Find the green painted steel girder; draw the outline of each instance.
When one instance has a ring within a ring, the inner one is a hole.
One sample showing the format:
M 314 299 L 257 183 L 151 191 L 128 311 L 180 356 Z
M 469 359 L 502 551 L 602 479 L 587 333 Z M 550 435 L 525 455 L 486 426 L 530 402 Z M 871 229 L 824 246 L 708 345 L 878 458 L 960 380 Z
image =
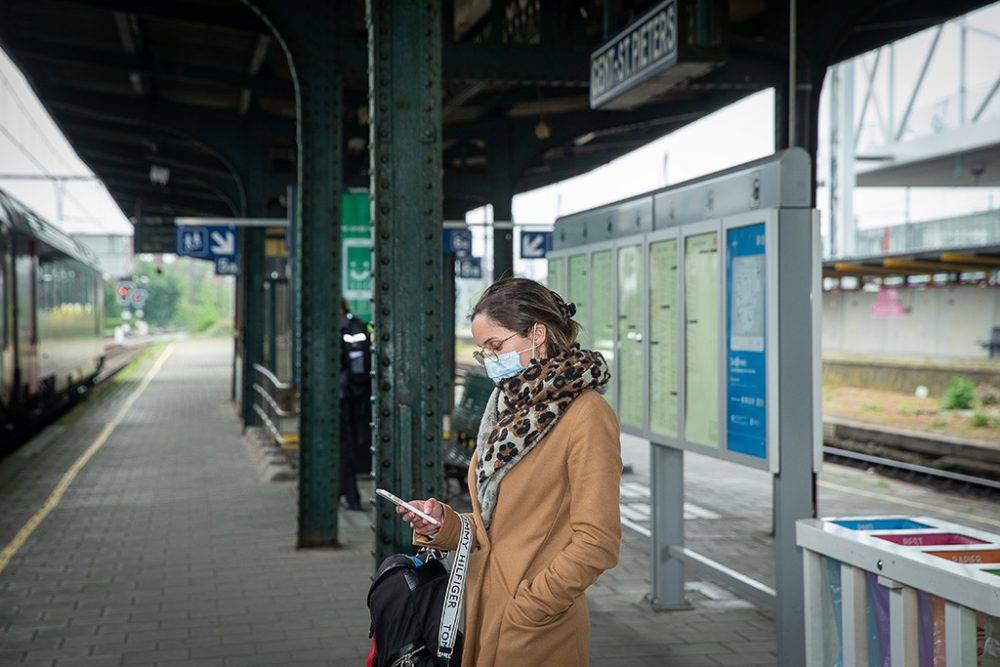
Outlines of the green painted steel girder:
M 145 153 L 140 150 L 129 150 L 117 144 L 94 141 L 76 141 L 73 145 L 78 154 L 98 173 L 104 176 L 118 173 L 136 178 L 147 172 L 151 165 L 163 165 L 171 169 L 171 173 L 180 175 L 200 185 L 207 190 L 216 194 L 220 201 L 225 202 L 235 215 L 240 211 L 241 191 L 231 174 L 212 167 L 199 167 L 182 160 L 170 159 Z
M 447 44 L 444 50 L 445 79 L 452 82 L 488 82 L 507 85 L 530 85 L 561 86 L 583 90 L 589 85 L 589 52 L 559 48 L 549 45 L 470 43 Z M 145 56 L 121 54 L 75 46 L 69 47 L 59 44 L 24 44 L 17 47 L 18 59 L 51 63 L 57 65 L 68 63 L 90 65 L 129 72 L 134 71 L 151 75 L 216 83 L 276 94 L 286 94 L 292 91 L 292 82 L 267 74 L 257 74 L 169 61 Z M 356 41 L 342 42 L 337 43 L 343 58 L 353 66 L 347 72 L 354 74 L 362 73 L 367 66 L 365 44 Z
M 404 498 L 440 497 L 443 481 L 441 453 L 442 359 L 441 321 L 447 310 L 443 305 L 441 220 L 442 210 L 441 159 L 441 2 L 400 2 L 392 0 L 366 0 L 370 52 L 371 186 L 375 240 L 375 348 L 374 423 L 376 484 Z M 379 499 L 375 516 L 375 563 L 393 553 L 412 551 L 410 531 L 388 504 Z
M 57 110 L 70 112 L 76 115 L 105 118 L 132 125 L 169 126 L 184 123 L 188 126 L 195 126 L 200 121 L 215 127 L 239 123 L 244 116 L 235 112 L 158 100 L 154 103 L 132 96 L 76 91 L 65 88 L 46 90 L 43 98 L 47 106 Z M 296 121 L 276 116 L 266 116 L 269 129 L 274 136 L 293 136 L 296 131 Z
M 204 25 L 259 34 L 265 29 L 260 20 L 249 12 L 233 11 L 224 5 L 200 3 L 181 3 L 174 0 L 145 0 L 138 2 L 131 0 L 76 0 L 77 4 L 113 11 L 129 12 L 141 15 L 200 25 Z
M 32 43 L 17 47 L 18 59 L 51 63 L 58 66 L 69 63 L 76 65 L 88 65 L 121 70 L 124 78 L 128 72 L 138 72 L 152 75 L 222 84 L 278 94 L 288 94 L 291 89 L 291 82 L 266 74 L 251 74 L 244 72 L 168 61 L 147 56 L 122 54 L 76 46 L 71 47 L 52 43 Z
M 342 88 L 336 44 L 340 3 L 312 0 L 290 3 L 279 0 L 242 0 L 265 21 L 286 54 L 295 85 L 297 117 L 298 194 L 294 230 L 294 305 L 297 325 L 296 363 L 300 380 L 300 444 L 298 546 L 303 548 L 338 545 L 338 507 L 340 428 L 340 330 L 339 315 L 341 247 L 340 234 L 342 175 Z

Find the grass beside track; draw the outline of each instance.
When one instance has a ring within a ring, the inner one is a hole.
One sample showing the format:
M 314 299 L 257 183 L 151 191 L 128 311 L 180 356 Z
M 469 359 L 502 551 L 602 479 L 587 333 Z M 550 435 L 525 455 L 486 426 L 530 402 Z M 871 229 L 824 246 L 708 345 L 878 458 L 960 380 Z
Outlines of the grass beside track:
M 12 491 L 25 468 L 48 453 L 52 445 L 60 441 L 59 435 L 72 425 L 85 411 L 98 404 L 119 388 L 135 380 L 141 369 L 158 354 L 168 343 L 159 342 L 151 345 L 132 358 L 123 369 L 97 386 L 85 395 L 69 410 L 51 424 L 43 428 L 17 450 L 0 460 L 0 494 Z

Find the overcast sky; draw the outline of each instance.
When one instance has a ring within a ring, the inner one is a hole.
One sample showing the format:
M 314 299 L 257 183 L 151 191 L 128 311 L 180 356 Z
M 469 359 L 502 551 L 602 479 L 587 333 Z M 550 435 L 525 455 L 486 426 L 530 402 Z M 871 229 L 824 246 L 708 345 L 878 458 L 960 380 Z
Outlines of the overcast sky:
M 765 156 L 773 151 L 773 95 L 770 91 L 757 94 L 585 175 L 515 197 L 513 207 L 515 222 L 550 224 L 556 216 L 582 210 Z M 11 61 L 0 52 L 0 174 L 88 175 L 90 171 L 76 156 Z M 906 221 L 916 221 L 1000 207 L 1000 190 L 995 188 L 959 189 L 867 189 L 856 191 L 855 212 L 861 229 Z M 131 226 L 98 182 L 66 182 L 59 221 L 58 188 L 49 181 L 23 181 L 0 178 L 0 186 L 70 232 L 131 233 Z M 947 23 L 919 94 L 915 99 L 908 127 L 921 135 L 955 124 L 958 105 L 960 23 Z M 966 84 L 969 110 L 975 110 L 1000 75 L 1000 5 L 993 5 L 968 17 Z M 933 35 L 929 30 L 895 45 L 895 110 L 897 124 L 908 101 Z M 859 116 L 867 81 L 875 56 L 870 54 L 855 61 L 855 106 Z M 875 81 L 876 97 L 883 120 L 889 111 L 887 56 L 883 56 Z M 874 105 L 870 105 L 859 147 L 862 152 L 877 146 L 881 138 Z M 819 179 L 825 180 L 827 106 L 824 102 L 820 123 Z M 983 113 L 983 119 L 1000 117 L 1000 94 Z M 820 209 L 826 209 L 826 191 L 822 187 L 817 197 Z M 558 124 L 558 115 L 547 120 Z M 482 211 L 471 216 L 482 220 Z

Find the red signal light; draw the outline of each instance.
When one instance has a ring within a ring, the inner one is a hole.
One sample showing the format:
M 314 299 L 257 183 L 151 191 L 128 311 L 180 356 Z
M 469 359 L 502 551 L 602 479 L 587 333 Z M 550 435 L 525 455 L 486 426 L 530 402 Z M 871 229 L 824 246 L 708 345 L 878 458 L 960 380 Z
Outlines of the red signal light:
M 127 295 L 128 291 L 129 290 L 125 287 L 120 287 L 119 286 L 118 291 L 119 296 L 124 297 Z
M 141 302 L 143 297 L 141 296 L 143 295 L 137 292 L 133 296 L 134 300 L 137 302 Z

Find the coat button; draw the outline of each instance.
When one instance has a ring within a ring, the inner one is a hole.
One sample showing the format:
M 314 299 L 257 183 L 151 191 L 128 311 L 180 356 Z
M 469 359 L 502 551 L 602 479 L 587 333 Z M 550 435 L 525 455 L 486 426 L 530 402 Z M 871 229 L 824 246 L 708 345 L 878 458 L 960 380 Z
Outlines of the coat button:
M 477 539 L 475 546 L 476 550 L 480 550 L 480 544 L 478 540 Z

